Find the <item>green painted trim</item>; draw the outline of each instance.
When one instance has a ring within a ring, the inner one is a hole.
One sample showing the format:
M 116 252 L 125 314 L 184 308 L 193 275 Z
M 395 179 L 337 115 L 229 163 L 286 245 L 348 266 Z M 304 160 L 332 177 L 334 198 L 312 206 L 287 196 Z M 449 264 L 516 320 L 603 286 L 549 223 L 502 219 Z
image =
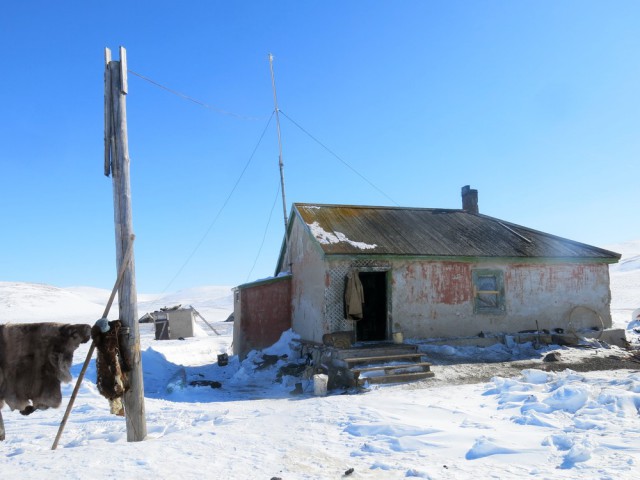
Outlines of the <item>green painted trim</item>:
M 240 290 L 253 287 L 265 285 L 274 283 L 285 280 L 290 280 L 292 277 L 291 273 L 287 275 L 283 275 L 262 279 L 236 286 L 235 288 Z
M 504 271 L 497 269 L 472 269 L 472 280 L 474 292 L 473 305 L 475 315 L 506 315 L 506 313 L 504 279 Z M 496 281 L 496 285 L 498 293 L 497 295 L 498 307 L 481 307 L 478 300 L 479 292 L 478 287 L 479 279 L 484 276 L 494 277 Z

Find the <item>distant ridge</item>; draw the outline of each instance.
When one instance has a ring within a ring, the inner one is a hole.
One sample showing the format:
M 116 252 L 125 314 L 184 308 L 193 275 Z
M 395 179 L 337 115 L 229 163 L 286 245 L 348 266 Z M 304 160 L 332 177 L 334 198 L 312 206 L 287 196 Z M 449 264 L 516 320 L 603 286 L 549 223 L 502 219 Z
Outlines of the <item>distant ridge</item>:
M 79 286 L 64 288 L 49 285 L 23 282 L 0 282 L 0 323 L 62 322 L 67 323 L 94 323 L 102 314 L 111 292 L 105 289 Z M 209 321 L 224 321 L 233 310 L 233 299 L 231 286 L 201 286 L 165 294 L 138 294 L 138 310 L 140 315 L 167 306 L 181 304 L 185 306 L 192 305 Z M 118 317 L 117 299 L 109 316 L 110 320 Z

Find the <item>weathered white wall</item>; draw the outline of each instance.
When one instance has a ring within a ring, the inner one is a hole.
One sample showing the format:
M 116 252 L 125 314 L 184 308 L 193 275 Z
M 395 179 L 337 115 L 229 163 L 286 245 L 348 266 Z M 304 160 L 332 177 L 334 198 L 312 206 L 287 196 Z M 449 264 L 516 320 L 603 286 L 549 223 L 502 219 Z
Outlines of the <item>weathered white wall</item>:
M 170 339 L 174 339 L 185 338 L 194 336 L 194 315 L 192 309 L 179 309 L 181 310 L 168 311 L 167 314 L 169 322 L 170 334 Z
M 514 333 L 525 330 L 562 328 L 566 331 L 597 327 L 611 328 L 609 273 L 608 264 L 576 264 L 572 263 L 542 264 L 525 263 L 517 264 L 496 261 L 473 263 L 389 258 L 380 259 L 391 272 L 388 299 L 388 322 L 393 331 L 402 331 L 405 338 L 437 338 L 474 336 L 480 333 Z M 330 271 L 343 261 L 349 267 L 356 258 L 326 259 L 319 245 L 312 239 L 300 218 L 295 217 L 290 235 L 288 260 L 292 276 L 292 328 L 306 340 L 321 342 L 323 334 L 333 331 L 325 299 L 336 297 L 335 301 L 342 301 L 337 295 L 327 295 L 330 289 L 343 288 L 342 284 L 331 285 Z M 505 297 L 505 310 L 503 314 L 474 313 L 474 299 L 472 273 L 474 269 L 501 270 L 503 274 Z
M 478 264 L 449 262 L 393 261 L 391 293 L 391 312 L 393 324 L 398 325 L 406 338 L 426 338 L 472 336 L 481 333 L 514 332 L 537 329 L 536 323 L 542 329 L 562 328 L 566 330 L 596 327 L 611 327 L 609 277 L 608 264 L 558 264 L 554 265 L 482 263 Z M 476 268 L 502 270 L 504 277 L 505 299 L 505 314 L 475 314 L 471 271 Z
M 325 308 L 324 301 L 324 294 L 326 279 L 324 263 L 324 255 L 316 241 L 311 239 L 300 219 L 295 216 L 289 240 L 289 254 L 288 259 L 291 264 L 290 268 L 292 275 L 292 329 L 305 340 L 321 342 L 323 334 L 330 331 L 324 315 Z
M 239 288 L 235 288 L 233 292 L 234 304 L 234 315 L 233 338 L 233 355 L 240 355 L 242 347 L 246 344 L 244 330 L 242 323 L 242 304 L 241 297 L 242 293 Z

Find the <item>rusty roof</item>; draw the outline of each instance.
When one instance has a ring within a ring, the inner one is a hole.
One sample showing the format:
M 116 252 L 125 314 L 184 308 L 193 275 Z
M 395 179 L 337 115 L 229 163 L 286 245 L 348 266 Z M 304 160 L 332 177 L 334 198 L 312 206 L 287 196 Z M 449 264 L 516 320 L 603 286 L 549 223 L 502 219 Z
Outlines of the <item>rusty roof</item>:
M 311 235 L 315 237 L 326 254 L 389 255 L 446 257 L 556 258 L 561 259 L 590 259 L 614 264 L 621 257 L 618 253 L 559 237 L 481 214 L 474 214 L 458 209 L 442 209 L 356 206 L 295 203 L 293 209 L 307 226 Z

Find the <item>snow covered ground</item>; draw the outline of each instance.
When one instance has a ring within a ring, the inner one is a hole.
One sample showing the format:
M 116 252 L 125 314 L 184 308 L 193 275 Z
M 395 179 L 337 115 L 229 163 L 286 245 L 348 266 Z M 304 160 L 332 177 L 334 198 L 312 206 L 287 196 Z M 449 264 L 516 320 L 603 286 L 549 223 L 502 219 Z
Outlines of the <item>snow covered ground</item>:
M 640 460 L 640 374 L 639 370 L 575 371 L 546 372 L 539 368 L 514 369 L 515 376 L 498 375 L 479 383 L 458 381 L 471 366 L 435 366 L 436 378 L 411 384 L 374 387 L 363 394 L 315 396 L 310 382 L 303 382 L 304 394 L 290 395 L 298 379 L 285 376 L 281 383 L 276 380 L 278 368 L 296 356 L 289 346 L 294 335 L 290 332 L 264 354 L 290 356 L 260 370 L 263 353 L 253 352 L 243 364 L 234 356 L 224 368 L 216 363 L 218 353 L 231 353 L 232 324 L 224 322 L 233 307 L 230 287 L 204 287 L 167 295 L 140 295 L 139 316 L 164 306 L 193 305 L 222 335 L 216 335 L 202 322 L 199 336 L 181 341 L 154 341 L 152 324 L 140 324 L 148 440 L 128 444 L 124 419 L 110 415 L 108 406 L 95 387 L 95 365 L 92 361 L 57 450 L 50 450 L 74 384 L 64 386 L 62 409 L 39 411 L 27 417 L 3 408 L 7 437 L 0 445 L 0 471 L 3 478 L 30 479 L 52 478 L 257 479 L 420 478 L 443 479 L 478 478 L 636 478 Z M 109 291 L 82 287 L 63 289 L 46 285 L 0 282 L 0 322 L 58 321 L 92 323 L 102 315 Z M 640 265 L 629 254 L 620 266 L 612 268 L 612 309 L 615 326 L 626 328 L 637 344 L 630 315 L 640 306 Z M 462 358 L 470 355 L 535 357 L 536 362 L 544 353 L 525 345 L 510 352 L 503 347 L 479 350 L 445 347 L 448 354 Z M 625 355 L 620 349 L 559 350 L 566 357 Z M 77 377 L 89 346 L 84 345 L 76 352 L 72 372 Z M 195 380 L 220 382 L 221 388 L 189 385 Z M 491 363 L 481 367 L 491 372 Z

